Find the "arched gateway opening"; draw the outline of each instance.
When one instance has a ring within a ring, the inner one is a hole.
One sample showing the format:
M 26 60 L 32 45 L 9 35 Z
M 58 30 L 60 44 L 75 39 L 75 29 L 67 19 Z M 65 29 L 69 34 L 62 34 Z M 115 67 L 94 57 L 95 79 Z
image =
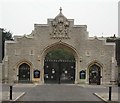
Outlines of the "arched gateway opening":
M 76 61 L 74 55 L 70 50 L 65 48 L 61 46 L 57 46 L 57 47 L 51 49 L 46 53 L 44 61 L 44 82 L 47 83 L 59 83 L 57 84 L 64 83 L 74 83 L 75 81 L 75 73 Z

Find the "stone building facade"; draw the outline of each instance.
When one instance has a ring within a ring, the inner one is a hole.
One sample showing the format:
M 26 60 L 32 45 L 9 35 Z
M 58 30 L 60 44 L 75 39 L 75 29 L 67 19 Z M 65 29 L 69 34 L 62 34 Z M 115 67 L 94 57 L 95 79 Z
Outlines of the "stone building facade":
M 2 63 L 2 37 L 3 29 L 0 28 L 0 63 Z
M 45 83 L 45 58 L 47 54 L 48 53 L 53 50 L 56 49 L 60 48 L 64 49 L 69 52 L 72 53 L 75 59 L 75 64 L 74 68 L 75 72 L 71 72 L 73 73 L 75 78 L 73 83 L 88 84 L 110 84 L 112 80 L 116 82 L 117 76 L 116 77 L 117 71 L 115 57 L 115 43 L 108 43 L 106 42 L 106 38 L 102 37 L 89 37 L 89 35 L 87 29 L 87 25 L 74 25 L 74 19 L 67 19 L 62 13 L 62 9 L 60 9 L 60 13 L 53 19 L 48 19 L 47 24 L 36 24 L 34 25 L 34 29 L 30 35 L 18 36 L 14 36 L 14 41 L 6 41 L 5 48 L 4 69 L 4 81 L 9 83 L 18 82 L 22 79 L 26 81 L 23 82 L 41 83 Z M 39 75 L 40 72 L 40 74 L 36 79 L 34 74 L 37 69 Z M 49 73 L 48 73 L 46 77 L 47 78 L 49 78 Z M 22 74 L 21 72 L 21 68 L 23 69 Z M 51 73 L 56 73 L 56 71 L 55 71 Z M 51 75 L 51 81 L 53 77 Z M 27 70 L 26 74 L 25 70 Z M 67 74 L 67 70 L 65 73 Z
M 0 28 L 0 82 L 2 82 L 2 36 L 3 30 L 4 29 Z
M 116 57 L 118 70 L 118 86 L 120 86 L 120 39 L 119 37 L 116 41 Z

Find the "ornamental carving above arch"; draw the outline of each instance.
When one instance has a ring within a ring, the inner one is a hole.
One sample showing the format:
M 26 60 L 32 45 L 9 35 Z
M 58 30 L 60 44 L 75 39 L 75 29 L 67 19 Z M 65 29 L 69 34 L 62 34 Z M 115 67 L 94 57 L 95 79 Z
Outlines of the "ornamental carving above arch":
M 54 19 L 54 21 L 52 21 L 51 25 L 52 23 L 51 27 L 52 25 L 50 36 L 51 34 L 51 38 L 56 39 L 69 39 L 70 38 L 69 35 L 69 30 L 70 32 L 69 27 L 69 23 L 66 19 L 65 21 L 63 17 L 59 17 L 61 18 L 56 19 L 58 20 Z
M 60 14 L 59 12 L 58 16 L 54 17 L 56 18 L 51 21 L 50 32 L 51 38 L 56 39 L 69 39 L 70 37 L 69 38 L 70 26 L 70 21 L 68 21 L 68 20 L 62 13 L 62 8 L 60 8 Z

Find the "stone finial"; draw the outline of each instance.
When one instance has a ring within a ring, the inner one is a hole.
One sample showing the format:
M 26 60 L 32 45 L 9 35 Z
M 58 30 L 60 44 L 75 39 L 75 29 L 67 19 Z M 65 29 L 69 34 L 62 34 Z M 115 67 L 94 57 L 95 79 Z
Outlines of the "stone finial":
M 60 14 L 62 11 L 62 7 L 60 7 L 59 11 L 60 9 Z

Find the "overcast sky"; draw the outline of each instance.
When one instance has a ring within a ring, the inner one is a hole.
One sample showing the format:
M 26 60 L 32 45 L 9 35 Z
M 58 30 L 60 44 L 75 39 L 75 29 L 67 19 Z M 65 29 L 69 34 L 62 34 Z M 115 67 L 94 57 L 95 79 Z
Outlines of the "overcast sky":
M 59 8 L 62 7 L 62 13 L 69 19 L 74 19 L 74 24 L 77 25 L 87 25 L 88 31 L 90 36 L 113 36 L 114 34 L 118 35 L 118 1 L 120 0 L 0 0 L 0 27 L 9 30 L 15 35 L 17 35 L 30 34 L 34 28 L 34 24 L 46 24 L 48 18 L 55 18 L 59 13 Z

